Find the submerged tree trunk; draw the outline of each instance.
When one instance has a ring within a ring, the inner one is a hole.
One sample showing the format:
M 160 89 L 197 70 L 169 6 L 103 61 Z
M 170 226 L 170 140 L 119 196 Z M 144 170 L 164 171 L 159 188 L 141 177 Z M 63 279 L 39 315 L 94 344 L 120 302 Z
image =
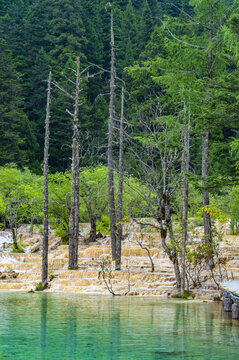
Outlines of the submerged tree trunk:
M 182 163 L 182 173 L 183 177 L 182 186 L 183 199 L 182 208 L 182 240 L 181 261 L 181 295 L 185 290 L 186 268 L 185 260 L 186 250 L 186 246 L 188 238 L 188 183 L 187 174 L 189 173 L 190 151 L 190 121 L 189 119 L 187 132 L 185 131 L 183 140 L 184 144 Z M 186 108 L 185 111 L 186 113 Z
M 51 91 L 51 87 L 52 75 L 50 71 L 48 80 L 47 101 L 46 111 L 45 128 L 45 134 L 44 157 L 44 166 L 43 170 L 44 176 L 44 210 L 43 208 L 44 216 L 44 227 L 43 239 L 42 262 L 42 286 L 43 290 L 47 285 L 48 273 L 48 169 L 49 147 L 49 131 L 50 111 Z
M 120 132 L 119 137 L 120 141 L 119 154 L 119 169 L 118 198 L 117 219 L 117 232 L 116 253 L 116 260 L 115 267 L 116 271 L 121 269 L 121 248 L 122 236 L 123 228 L 122 230 L 123 210 L 123 133 L 124 111 L 124 88 L 122 88 L 121 101 L 121 107 L 120 128 Z
M 110 82 L 110 97 L 109 112 L 108 135 L 108 186 L 109 206 L 110 224 L 111 246 L 111 250 L 112 258 L 114 261 L 117 257 L 116 248 L 116 221 L 115 206 L 114 185 L 113 162 L 113 136 L 114 114 L 114 108 L 115 86 L 115 53 L 114 40 L 113 17 L 113 8 L 111 7 L 111 59 Z
M 80 79 L 80 62 L 79 57 L 76 60 L 77 67 L 76 76 L 76 82 L 75 101 L 73 121 L 73 126 L 72 149 L 72 162 L 71 185 L 71 204 L 69 222 L 69 263 L 68 265 L 69 269 L 76 269 L 78 266 L 78 248 L 79 226 L 79 152 L 78 129 L 79 103 Z

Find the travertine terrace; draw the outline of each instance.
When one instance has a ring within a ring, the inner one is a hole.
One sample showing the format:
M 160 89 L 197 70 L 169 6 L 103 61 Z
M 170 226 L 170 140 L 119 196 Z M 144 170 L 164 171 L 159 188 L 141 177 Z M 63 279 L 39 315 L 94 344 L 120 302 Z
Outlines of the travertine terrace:
M 145 250 L 141 249 L 137 242 L 137 235 L 136 233 L 123 242 L 122 253 L 123 259 L 121 271 L 112 271 L 112 285 L 115 293 L 122 295 L 128 291 L 128 295 L 156 295 L 165 297 L 169 296 L 175 289 L 175 278 L 172 264 L 164 253 L 160 245 L 160 238 L 157 233 L 149 234 L 144 234 L 144 244 L 148 246 L 155 265 L 155 270 L 152 274 L 150 261 Z M 106 240 L 103 242 L 86 245 L 82 243 L 79 247 L 79 270 L 68 270 L 68 245 L 59 245 L 54 249 L 49 251 L 49 289 L 46 291 L 55 292 L 102 293 L 109 293 L 100 273 L 102 260 L 110 256 L 110 248 Z M 6 291 L 11 290 L 15 291 L 19 290 L 24 291 L 34 290 L 36 285 L 41 281 L 41 252 L 13 253 L 7 249 L 0 254 L 0 291 Z M 227 235 L 221 245 L 221 256 L 226 262 L 227 278 L 232 279 L 239 279 L 239 270 L 238 266 L 239 256 L 239 237 Z M 212 299 L 221 294 L 216 287 L 212 280 L 204 283 L 203 287 L 193 290 L 193 294 L 194 298 Z M 32 247 L 39 246 L 40 235 L 25 235 L 22 238 L 24 242 Z M 50 250 L 58 240 L 54 235 L 50 235 Z

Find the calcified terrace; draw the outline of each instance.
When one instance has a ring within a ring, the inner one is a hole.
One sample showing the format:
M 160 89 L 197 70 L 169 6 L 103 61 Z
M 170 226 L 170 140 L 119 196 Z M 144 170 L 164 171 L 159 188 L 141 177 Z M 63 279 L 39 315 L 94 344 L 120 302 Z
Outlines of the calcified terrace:
M 171 296 L 175 290 L 175 278 L 172 264 L 168 259 L 163 250 L 160 244 L 159 234 L 155 233 L 149 234 L 144 233 L 144 244 L 149 248 L 156 270 L 152 272 L 151 264 L 146 251 L 140 248 L 137 242 L 140 234 L 133 233 L 123 242 L 122 251 L 122 271 L 112 271 L 111 275 L 112 279 L 111 282 L 114 292 L 118 295 L 123 295 L 127 292 L 130 295 L 155 295 L 165 297 Z M 61 245 L 57 246 L 59 239 L 52 235 L 50 236 L 49 267 L 49 287 L 47 291 L 52 292 L 63 292 L 94 293 L 105 294 L 109 293 L 102 276 L 101 268 L 102 260 L 110 258 L 110 251 L 109 240 L 105 240 L 100 243 L 86 245 L 82 243 L 79 247 L 79 270 L 68 270 L 68 245 Z M 0 290 L 16 290 L 25 291 L 34 290 L 36 286 L 41 280 L 41 254 L 39 250 L 41 247 L 40 234 L 30 235 L 25 234 L 21 237 L 28 251 L 38 251 L 34 253 L 12 253 L 9 249 L 5 249 L 0 255 Z M 221 257 L 226 263 L 226 267 L 229 281 L 232 277 L 239 280 L 239 273 L 237 264 L 237 260 L 239 256 L 239 237 L 227 235 L 221 245 Z M 193 298 L 199 298 L 211 300 L 221 295 L 215 284 L 212 280 L 203 283 L 201 289 L 192 289 Z M 107 280 L 110 274 L 106 272 L 105 276 Z

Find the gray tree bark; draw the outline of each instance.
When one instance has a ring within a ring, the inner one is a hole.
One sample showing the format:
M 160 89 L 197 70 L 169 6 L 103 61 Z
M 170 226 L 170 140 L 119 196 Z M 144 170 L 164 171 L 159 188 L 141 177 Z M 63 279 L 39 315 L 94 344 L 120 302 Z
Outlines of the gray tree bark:
M 120 131 L 119 138 L 120 142 L 119 151 L 119 169 L 118 198 L 117 219 L 117 231 L 116 252 L 116 258 L 115 269 L 120 271 L 121 267 L 121 248 L 122 236 L 123 228 L 122 230 L 123 210 L 123 140 L 124 136 L 123 132 L 124 122 L 124 89 L 122 86 L 121 101 L 121 108 L 120 127 Z
M 43 169 L 44 179 L 44 202 L 43 206 L 44 218 L 44 227 L 43 240 L 42 261 L 42 284 L 43 290 L 47 286 L 48 274 L 48 169 L 49 147 L 49 131 L 50 111 L 51 91 L 51 87 L 52 75 L 50 71 L 48 79 L 47 100 L 46 112 L 45 127 L 45 134 L 44 157 L 44 165 Z
M 202 185 L 203 189 L 202 193 L 202 197 L 203 207 L 207 207 L 210 203 L 209 198 L 209 193 L 207 187 L 208 176 L 209 162 L 209 129 L 204 129 L 202 136 L 202 176 L 203 180 Z M 211 220 L 210 214 L 206 212 L 203 213 L 204 233 L 205 241 L 208 246 L 208 254 L 206 258 L 206 262 L 208 269 L 213 267 L 212 233 Z M 210 82 L 213 76 L 213 53 L 211 48 L 208 54 L 208 78 Z M 214 30 L 213 17 L 213 4 L 210 8 L 210 13 L 209 36 L 209 43 L 212 43 Z
M 71 204 L 69 222 L 69 261 L 68 265 L 69 269 L 76 269 L 78 266 L 78 249 L 79 227 L 79 142 L 78 138 L 79 106 L 80 77 L 80 60 L 77 56 L 76 63 L 77 65 L 76 76 L 75 101 L 73 123 L 72 151 L 72 162 L 71 185 Z
M 202 194 L 203 206 L 204 207 L 208 206 L 210 204 L 209 197 L 209 193 L 207 188 L 208 174 L 209 160 L 208 162 L 209 154 L 209 130 L 205 130 L 203 133 L 202 152 L 202 176 L 203 180 L 202 184 L 203 190 Z M 206 211 L 203 212 L 204 231 L 205 243 L 207 244 L 208 248 L 208 254 L 206 258 L 206 264 L 210 269 L 213 265 L 212 236 L 211 219 L 210 214 Z
M 187 242 L 188 238 L 188 183 L 187 174 L 189 173 L 190 151 L 190 113 L 189 118 L 187 130 L 185 131 L 183 140 L 184 144 L 182 162 L 182 171 L 183 175 L 182 188 L 183 197 L 182 210 L 182 240 L 181 261 L 181 295 L 185 291 L 186 267 L 185 261 L 186 247 Z M 184 102 L 184 111 L 186 116 L 186 105 Z
M 171 215 L 170 210 L 170 201 L 169 194 L 167 193 L 163 193 L 162 195 L 160 207 L 160 211 L 158 220 L 160 225 L 160 229 L 162 245 L 165 251 L 169 258 L 172 262 L 174 267 L 174 271 L 176 279 L 176 284 L 178 289 L 182 288 L 181 287 L 181 275 L 178 260 L 178 256 L 175 241 L 172 225 Z M 169 234 L 171 242 L 170 246 L 168 246 L 166 242 L 167 238 L 167 231 Z
M 111 5 L 111 25 L 110 29 L 111 33 L 111 59 L 110 82 L 110 97 L 109 112 L 108 135 L 108 188 L 109 206 L 110 224 L 111 246 L 111 250 L 112 258 L 114 261 L 117 257 L 116 246 L 116 225 L 115 202 L 114 188 L 113 157 L 113 136 L 114 114 L 114 109 L 115 87 L 115 48 L 114 44 L 113 13 L 113 9 Z
M 93 215 L 92 215 L 90 219 L 91 228 L 89 238 L 86 240 L 89 242 L 95 242 L 96 240 L 97 233 L 96 229 L 97 221 L 97 217 Z

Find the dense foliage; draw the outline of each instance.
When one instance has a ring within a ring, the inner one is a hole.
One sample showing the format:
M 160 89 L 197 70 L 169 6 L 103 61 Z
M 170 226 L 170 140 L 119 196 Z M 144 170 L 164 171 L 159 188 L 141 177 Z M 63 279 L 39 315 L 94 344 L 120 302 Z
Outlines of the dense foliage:
M 239 20 L 238 1 L 192 0 L 163 1 L 149 0 L 114 0 L 113 4 L 116 51 L 116 72 L 124 82 L 127 90 L 126 110 L 127 126 L 126 146 L 124 156 L 127 173 L 136 177 L 147 186 L 142 193 L 150 191 L 154 194 L 162 190 L 163 176 L 166 188 L 175 188 L 180 179 L 182 145 L 184 133 L 190 131 L 190 180 L 195 191 L 201 192 L 201 135 L 206 128 L 209 132 L 209 177 L 207 186 L 213 196 L 220 198 L 230 193 L 232 184 L 236 199 L 238 191 L 236 181 L 239 148 L 238 135 L 238 108 Z M 85 74 L 91 75 L 99 70 L 98 76 L 85 79 L 82 85 L 80 116 L 80 129 L 81 167 L 94 167 L 82 173 L 81 196 L 83 195 L 82 220 L 88 220 L 93 208 L 96 216 L 108 207 L 103 204 L 96 204 L 91 191 L 96 188 L 106 195 L 105 174 L 100 182 L 94 183 L 95 167 L 98 163 L 106 164 L 106 157 L 110 55 L 110 18 L 106 0 L 40 0 L 0 0 L 0 33 L 2 39 L 0 43 L 0 167 L 13 162 L 20 168 L 28 167 L 33 173 L 41 174 L 43 157 L 46 84 L 49 68 L 53 73 L 54 79 L 71 91 L 75 56 L 80 56 L 82 69 L 89 67 Z M 72 129 L 71 118 L 65 109 L 72 111 L 72 101 L 54 87 L 51 108 L 50 141 L 50 165 L 53 183 L 61 185 L 51 193 L 56 202 L 67 204 L 66 193 L 69 192 L 71 145 Z M 115 102 L 115 116 L 117 121 L 120 105 L 118 90 L 122 82 L 118 79 Z M 181 205 L 178 192 L 173 195 L 175 214 Z M 230 195 L 233 200 L 230 209 L 236 219 L 236 200 Z M 118 136 L 116 125 L 115 134 L 115 158 L 117 158 Z M 160 158 L 167 142 L 168 149 L 165 162 Z M 4 190 L 2 196 L 2 208 L 7 200 Z M 62 216 L 67 220 L 67 206 L 64 207 Z M 18 178 L 15 167 L 12 176 Z M 135 193 L 134 203 L 139 202 Z M 156 207 L 154 195 L 152 206 Z M 172 152 L 177 154 L 173 161 Z
M 115 0 L 113 4 L 115 11 L 115 31 L 117 50 L 116 54 L 117 72 L 126 83 L 128 92 L 127 117 L 137 122 L 136 114 L 143 111 L 147 115 L 148 108 L 156 102 L 160 101 L 164 114 L 174 116 L 174 121 L 178 121 L 179 114 L 182 110 L 182 103 L 185 102 L 190 112 L 193 126 L 191 164 L 195 172 L 199 173 L 199 134 L 205 127 L 210 128 L 211 144 L 210 149 L 211 175 L 215 174 L 234 175 L 233 160 L 230 155 L 230 141 L 236 136 L 238 112 L 238 46 L 239 26 L 238 1 L 193 1 L 179 0 L 171 2 Z M 107 10 L 107 0 L 90 1 L 82 0 L 33 1 L 27 0 L 0 0 L 0 31 L 1 35 L 0 54 L 1 107 L 0 118 L 1 133 L 0 152 L 0 166 L 13 161 L 20 166 L 27 166 L 35 172 L 40 172 L 43 155 L 46 84 L 48 69 L 52 70 L 56 80 L 62 80 L 62 76 L 69 75 L 69 70 L 76 55 L 81 57 L 82 68 L 92 63 L 107 70 L 110 64 L 109 37 L 109 14 Z M 90 78 L 84 86 L 84 99 L 80 115 L 82 138 L 82 165 L 104 161 L 105 156 L 108 92 L 108 74 L 104 72 L 96 78 Z M 52 106 L 50 161 L 52 172 L 68 170 L 70 165 L 71 121 L 65 110 L 69 107 L 69 101 L 60 92 L 55 90 Z M 211 50 L 213 60 L 212 77 L 208 83 L 208 55 Z M 213 21 L 214 31 L 212 42 L 209 36 L 211 4 L 213 7 Z M 89 145 L 93 138 L 95 147 L 89 156 Z M 127 160 L 129 167 L 134 165 L 129 154 Z

